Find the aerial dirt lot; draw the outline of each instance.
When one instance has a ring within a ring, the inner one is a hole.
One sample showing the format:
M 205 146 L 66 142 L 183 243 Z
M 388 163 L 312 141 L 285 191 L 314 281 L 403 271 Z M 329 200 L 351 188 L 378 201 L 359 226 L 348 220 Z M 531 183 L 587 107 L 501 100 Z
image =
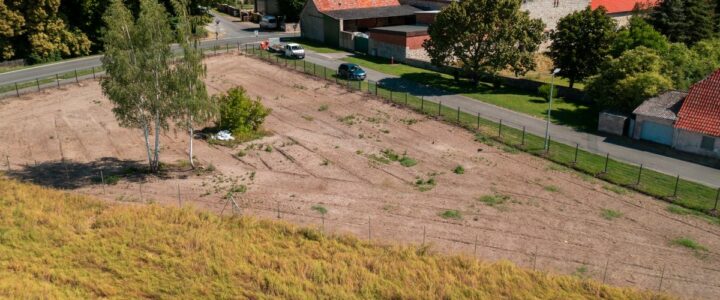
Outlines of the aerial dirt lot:
M 146 164 L 141 131 L 121 128 L 113 118 L 111 103 L 104 97 L 98 84 L 93 81 L 0 101 L 0 167 L 10 160 L 9 176 L 49 186 L 90 194 L 112 201 L 127 203 L 159 202 L 169 205 L 192 205 L 217 212 L 233 213 L 224 196 L 233 185 L 247 185 L 247 193 L 236 195 L 239 213 L 286 220 L 294 223 L 316 226 L 333 233 L 350 233 L 384 243 L 429 244 L 431 250 L 472 255 L 488 261 L 507 259 L 521 266 L 592 278 L 613 284 L 665 291 L 686 299 L 720 297 L 720 227 L 697 217 L 669 213 L 665 202 L 612 187 L 600 181 L 561 168 L 542 159 L 499 146 L 480 144 L 469 132 L 310 77 L 236 54 L 207 58 L 209 91 L 215 93 L 240 85 L 273 110 L 263 126 L 271 135 L 233 148 L 210 145 L 199 138 L 195 142 L 195 155 L 206 172 L 186 171 L 187 135 L 183 130 L 171 130 L 162 136 L 162 160 L 173 170 L 161 177 L 139 175 L 133 170 Z M 691 238 L 707 249 L 693 250 L 672 242 L 680 238 Z M 116 173 L 126 175 L 116 184 L 102 188 L 99 171 L 110 182 Z M 405 166 L 380 152 L 389 149 L 408 158 Z M 463 175 L 452 172 L 460 165 L 464 170 Z M 323 217 L 320 206 L 328 211 Z

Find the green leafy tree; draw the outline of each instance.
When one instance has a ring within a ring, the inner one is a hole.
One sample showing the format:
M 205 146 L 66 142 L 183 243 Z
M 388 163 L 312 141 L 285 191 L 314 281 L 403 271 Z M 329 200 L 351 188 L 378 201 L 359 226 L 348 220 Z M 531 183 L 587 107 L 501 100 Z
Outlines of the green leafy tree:
M 714 4 L 709 0 L 662 0 L 653 10 L 650 14 L 649 21 L 658 31 L 667 36 L 670 41 L 675 42 L 681 42 L 688 45 L 692 45 L 701 40 L 713 37 L 715 35 L 716 21 L 714 18 Z
M 120 0 L 114 0 L 105 17 L 107 28 L 103 37 L 105 54 L 102 60 L 108 76 L 101 81 L 103 91 L 114 104 L 113 112 L 122 126 L 142 129 L 151 172 L 159 171 L 160 131 L 168 129 L 168 119 L 174 116 L 176 106 L 171 100 L 173 84 L 173 74 L 167 61 L 171 58 L 170 44 L 174 39 L 165 8 L 154 0 L 141 0 L 139 17 L 135 21 L 131 13 Z M 154 134 L 154 147 L 150 142 L 149 134 Z
M 0 4 L 0 38 L 0 45 L 2 52 L 2 59 L 27 58 L 34 62 L 41 62 L 54 60 L 70 56 L 89 54 L 90 42 L 84 33 L 75 28 L 69 28 L 58 12 L 60 0 L 39 0 L 35 1 L 3 0 Z
M 264 107 L 259 99 L 253 100 L 247 95 L 245 90 L 241 87 L 236 87 L 227 91 L 226 95 L 215 96 L 217 102 L 220 106 L 220 118 L 218 126 L 220 129 L 229 130 L 234 134 L 236 138 L 241 140 L 250 139 L 256 136 L 264 120 L 269 115 L 270 110 Z
M 541 20 L 530 18 L 528 12 L 520 10 L 521 0 L 471 0 L 452 3 L 437 15 L 436 22 L 431 25 L 428 30 L 430 37 L 423 45 L 431 58 L 433 65 L 444 66 L 452 65 L 460 67 L 475 83 L 479 82 L 481 75 L 486 74 L 496 75 L 500 70 L 507 69 L 517 74 L 524 74 L 535 67 L 534 55 L 543 39 L 544 24 Z
M 616 28 L 616 22 L 608 16 L 604 6 L 592 11 L 589 7 L 584 10 L 575 12 L 560 19 L 555 30 L 550 33 L 552 41 L 549 51 L 549 55 L 554 62 L 555 67 L 561 69 L 558 75 L 568 79 L 572 88 L 575 82 L 583 80 L 597 73 L 601 64 L 609 52 L 613 41 Z
M 278 7 L 280 14 L 286 16 L 286 20 L 292 22 L 298 21 L 301 12 L 307 0 L 278 0 Z
M 185 0 L 175 1 L 175 9 L 178 21 L 177 26 L 178 42 L 183 50 L 183 56 L 177 63 L 174 71 L 172 91 L 175 93 L 173 97 L 176 108 L 175 118 L 179 126 L 187 129 L 189 133 L 189 147 L 188 152 L 190 165 L 194 168 L 193 148 L 194 128 L 196 124 L 202 124 L 212 119 L 216 113 L 216 106 L 208 95 L 203 79 L 206 75 L 206 69 L 202 62 L 202 52 L 198 47 L 199 42 L 193 31 L 193 17 L 187 12 Z
M 646 99 L 657 95 L 673 87 L 672 81 L 662 74 L 663 62 L 660 56 L 653 50 L 642 46 L 637 48 L 626 51 L 619 57 L 606 62 L 603 66 L 600 74 L 591 78 L 585 90 L 590 98 L 599 103 L 601 107 L 613 109 L 625 112 L 630 112 Z
M 636 48 L 642 46 L 661 52 L 667 51 L 669 47 L 669 43 L 666 37 L 657 31 L 640 16 L 632 16 L 629 21 L 628 25 L 620 29 L 617 34 L 612 45 L 611 54 L 615 57 L 617 57 L 627 50 Z

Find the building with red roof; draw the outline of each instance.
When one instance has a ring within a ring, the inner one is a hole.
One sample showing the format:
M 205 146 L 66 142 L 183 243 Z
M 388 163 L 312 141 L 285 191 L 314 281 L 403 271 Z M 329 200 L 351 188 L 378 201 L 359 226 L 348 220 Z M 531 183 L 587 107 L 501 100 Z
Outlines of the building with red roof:
M 717 70 L 706 78 L 692 86 L 678 113 L 678 119 L 675 124 L 676 132 L 674 147 L 681 150 L 720 157 L 720 70 Z
M 642 10 L 648 9 L 658 4 L 661 0 L 590 0 L 590 7 L 594 10 L 603 7 L 607 10 L 607 14 L 617 20 L 619 25 L 623 25 L 627 24 L 627 21 L 636 7 Z
M 671 91 L 645 101 L 633 112 L 635 116 L 635 123 L 632 138 L 646 140 L 670 146 L 678 150 L 713 157 L 720 158 L 720 70 L 717 70 L 703 80 L 694 84 L 688 92 Z

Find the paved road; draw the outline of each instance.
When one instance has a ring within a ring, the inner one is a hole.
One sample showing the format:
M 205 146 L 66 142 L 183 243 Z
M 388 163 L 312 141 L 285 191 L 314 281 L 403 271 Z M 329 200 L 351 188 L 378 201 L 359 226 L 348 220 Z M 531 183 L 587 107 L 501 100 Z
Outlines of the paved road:
M 552 124 L 550 129 L 553 140 L 563 142 L 571 145 L 577 143 L 583 149 L 603 155 L 609 152 L 612 158 L 636 164 L 642 163 L 645 167 L 672 175 L 678 174 L 683 178 L 706 184 L 715 187 L 720 187 L 720 170 L 654 153 L 610 143 L 606 137 L 576 131 L 572 128 L 564 126 Z M 527 115 L 509 110 L 460 95 L 445 94 L 434 89 L 401 79 L 397 77 L 372 70 L 367 70 L 369 80 L 375 81 L 391 87 L 410 92 L 415 95 L 424 95 L 425 99 L 436 103 L 440 101 L 445 105 L 451 107 L 457 107 L 466 112 L 473 114 L 479 113 L 485 118 L 495 120 L 502 119 L 504 124 L 510 124 L 516 127 L 525 126 L 527 131 L 540 136 L 544 135 L 545 124 L 543 120 Z M 44 77 L 71 71 L 75 69 L 83 69 L 100 66 L 100 55 L 76 59 L 5 73 L 0 73 L 0 85 L 33 80 L 38 77 Z M 203 42 L 203 47 L 208 48 L 219 45 L 256 42 L 269 37 L 286 36 L 296 36 L 296 34 L 274 33 L 260 33 L 258 38 L 250 32 L 239 28 L 236 32 L 251 33 L 251 36 L 239 36 L 207 41 Z M 345 54 L 321 54 L 308 51 L 306 60 L 329 68 L 336 69 Z
M 611 158 L 635 164 L 642 164 L 647 168 L 673 175 L 679 175 L 683 178 L 702 183 L 715 187 L 720 187 L 720 170 L 690 162 L 669 157 L 651 152 L 626 147 L 612 143 L 605 137 L 593 134 L 577 131 L 570 127 L 559 125 L 551 124 L 550 129 L 552 140 L 572 145 L 579 144 L 580 148 L 602 155 L 610 153 Z M 525 126 L 527 131 L 540 136 L 544 136 L 546 124 L 544 120 L 486 103 L 461 95 L 446 94 L 431 88 L 390 75 L 366 69 L 368 75 L 367 79 L 378 82 L 393 88 L 409 92 L 414 95 L 425 96 L 425 99 L 437 103 L 442 100 L 443 105 L 451 107 L 459 107 L 463 111 L 472 114 L 480 113 L 484 118 L 496 121 L 502 119 L 504 124 L 509 124 L 518 128 Z M 305 60 L 336 70 L 344 54 L 323 54 L 308 52 Z
M 48 77 L 60 73 L 70 72 L 74 70 L 88 69 L 101 66 L 101 61 L 102 55 L 96 55 L 81 58 L 65 60 L 59 62 L 32 67 L 10 72 L 0 73 L 0 86 L 9 84 L 32 81 L 36 78 Z M 256 38 L 251 30 L 244 36 L 237 36 L 224 38 L 216 40 L 206 40 L 201 43 L 201 47 L 207 49 L 217 46 L 223 47 L 227 44 L 233 45 L 238 43 L 242 44 L 255 42 L 266 39 L 270 37 L 281 37 L 298 36 L 294 33 L 260 32 Z M 174 46 L 172 50 L 177 51 L 177 46 Z

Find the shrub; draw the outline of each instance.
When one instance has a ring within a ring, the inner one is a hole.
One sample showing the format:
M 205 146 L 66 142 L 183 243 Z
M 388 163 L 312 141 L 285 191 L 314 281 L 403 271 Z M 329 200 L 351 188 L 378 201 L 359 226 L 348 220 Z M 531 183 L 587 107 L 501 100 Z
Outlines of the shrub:
M 257 135 L 257 133 L 264 120 L 269 114 L 271 110 L 264 107 L 259 98 L 253 101 L 247 94 L 243 87 L 236 87 L 231 89 L 225 95 L 215 96 L 216 100 L 219 104 L 220 108 L 220 119 L 217 127 L 222 130 L 229 130 L 234 134 L 236 139 L 240 139 Z
M 453 173 L 457 174 L 459 175 L 464 174 L 465 170 L 463 166 L 462 165 L 458 165 L 454 170 L 453 168 Z
M 548 84 L 544 84 L 539 87 L 537 92 L 541 97 L 547 101 L 549 101 L 550 91 L 552 86 Z M 558 89 L 556 86 L 553 90 L 552 95 L 554 99 L 556 99 L 558 94 Z

